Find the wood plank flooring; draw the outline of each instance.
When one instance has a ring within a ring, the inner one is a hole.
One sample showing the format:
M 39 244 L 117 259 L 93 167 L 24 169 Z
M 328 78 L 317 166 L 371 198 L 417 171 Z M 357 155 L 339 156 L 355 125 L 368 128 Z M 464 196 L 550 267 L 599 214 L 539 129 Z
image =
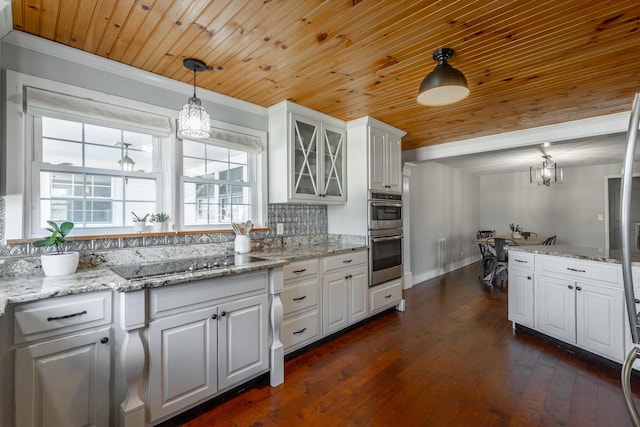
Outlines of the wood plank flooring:
M 405 293 L 406 309 L 404 313 L 391 311 L 312 350 L 287 361 L 285 365 L 285 384 L 273 388 L 262 382 L 239 395 L 207 410 L 193 411 L 190 420 L 174 419 L 169 424 L 193 427 L 212 426 L 558 426 L 630 426 L 620 387 L 620 368 L 592 362 L 522 331 L 514 331 L 507 317 L 507 289 L 488 289 L 477 278 L 478 265 L 472 265 L 415 286 Z M 640 391 L 640 382 L 634 377 L 633 390 Z

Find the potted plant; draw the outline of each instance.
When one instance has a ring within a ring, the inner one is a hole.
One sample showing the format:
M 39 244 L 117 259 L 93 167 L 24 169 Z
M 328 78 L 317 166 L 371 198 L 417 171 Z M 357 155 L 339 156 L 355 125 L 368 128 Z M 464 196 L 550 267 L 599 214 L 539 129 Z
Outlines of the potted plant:
M 135 212 L 132 211 L 132 219 L 134 224 L 134 228 L 136 232 L 140 233 L 144 231 L 146 224 L 147 219 L 148 221 L 149 214 L 147 214 L 142 217 L 138 216 Z
M 161 212 L 159 213 L 151 214 L 150 220 L 153 224 L 154 231 L 156 232 L 160 232 L 165 231 L 165 226 L 166 222 L 171 218 L 165 213 Z
M 79 252 L 65 252 L 62 246 L 66 241 L 65 237 L 74 228 L 74 223 L 67 221 L 63 222 L 59 225 L 55 222 L 50 220 L 46 222 L 51 226 L 46 229 L 51 232 L 50 236 L 32 243 L 34 247 L 50 247 L 55 245 L 56 252 L 44 253 L 41 256 L 41 262 L 44 274 L 47 276 L 59 276 L 71 274 L 75 272 L 77 268 L 79 260 Z
M 512 238 L 516 239 L 517 238 L 521 238 L 521 236 L 522 228 L 517 224 L 512 223 L 509 225 L 511 232 L 511 234 Z

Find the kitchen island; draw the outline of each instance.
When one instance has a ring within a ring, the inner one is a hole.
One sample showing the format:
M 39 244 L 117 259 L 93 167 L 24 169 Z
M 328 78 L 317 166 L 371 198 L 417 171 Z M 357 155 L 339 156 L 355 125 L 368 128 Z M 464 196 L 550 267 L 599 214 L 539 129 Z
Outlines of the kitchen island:
M 556 246 L 516 246 L 509 249 L 509 318 L 515 327 L 522 326 L 563 342 L 569 345 L 621 364 L 631 343 L 625 304 L 619 251 L 609 251 L 560 245 Z M 640 296 L 637 279 L 640 268 L 640 259 L 635 258 L 633 268 L 635 293 Z
M 327 242 L 257 250 L 245 255 L 234 255 L 224 251 L 216 254 L 242 260 L 249 257 L 251 261 L 153 277 L 141 277 L 129 280 L 115 273 L 122 266 L 105 263 L 97 267 L 81 269 L 73 275 L 58 277 L 45 277 L 38 271 L 0 279 L 0 368 L 13 374 L 4 376 L 1 387 L 2 396 L 15 396 L 15 405 L 9 397 L 2 400 L 2 425 L 27 425 L 42 416 L 66 424 L 75 419 L 74 407 L 88 407 L 92 424 L 146 426 L 162 422 L 185 410 L 269 372 L 271 385 L 276 386 L 284 381 L 284 349 L 280 341 L 283 306 L 280 295 L 283 290 L 283 267 L 293 262 L 366 252 L 366 244 Z M 142 264 L 172 262 L 165 248 L 153 254 L 136 249 L 129 253 L 109 254 L 110 259 L 124 262 L 139 259 Z M 56 387 L 58 393 L 42 395 L 48 387 Z M 178 256 L 183 259 L 186 250 L 177 250 Z M 71 366 L 76 373 L 71 375 L 64 374 Z M 67 399 L 71 395 L 77 395 L 82 390 L 77 400 Z M 197 258 L 202 259 L 202 250 L 198 247 Z

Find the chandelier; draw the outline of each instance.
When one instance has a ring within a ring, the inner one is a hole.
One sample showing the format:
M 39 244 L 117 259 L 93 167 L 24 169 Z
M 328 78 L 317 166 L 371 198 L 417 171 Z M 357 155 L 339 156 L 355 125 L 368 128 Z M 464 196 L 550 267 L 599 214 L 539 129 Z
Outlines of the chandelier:
M 184 67 L 193 71 L 194 76 L 193 81 L 194 92 L 193 97 L 189 98 L 188 103 L 184 105 L 179 115 L 178 124 L 178 137 L 205 138 L 210 135 L 210 117 L 205 108 L 201 106 L 201 101 L 196 95 L 196 72 L 206 70 L 206 65 L 202 61 L 191 58 L 183 60 Z
M 535 183 L 538 185 L 543 185 L 549 187 L 553 183 L 562 183 L 563 179 L 563 172 L 562 168 L 557 167 L 557 163 L 551 161 L 551 155 L 542 155 L 543 161 L 541 168 L 530 166 L 530 183 Z

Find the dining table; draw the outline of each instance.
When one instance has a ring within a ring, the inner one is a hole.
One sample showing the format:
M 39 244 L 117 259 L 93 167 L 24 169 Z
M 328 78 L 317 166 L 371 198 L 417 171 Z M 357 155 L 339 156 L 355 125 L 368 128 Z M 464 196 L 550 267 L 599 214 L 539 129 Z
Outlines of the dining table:
M 540 245 L 551 236 L 537 236 L 531 235 L 526 238 L 522 237 L 518 238 L 514 238 L 510 235 L 496 235 L 496 236 L 485 238 L 477 238 L 472 242 L 477 243 L 493 243 L 497 239 L 505 239 L 505 245 L 514 245 L 514 244 L 519 246 L 524 245 Z

